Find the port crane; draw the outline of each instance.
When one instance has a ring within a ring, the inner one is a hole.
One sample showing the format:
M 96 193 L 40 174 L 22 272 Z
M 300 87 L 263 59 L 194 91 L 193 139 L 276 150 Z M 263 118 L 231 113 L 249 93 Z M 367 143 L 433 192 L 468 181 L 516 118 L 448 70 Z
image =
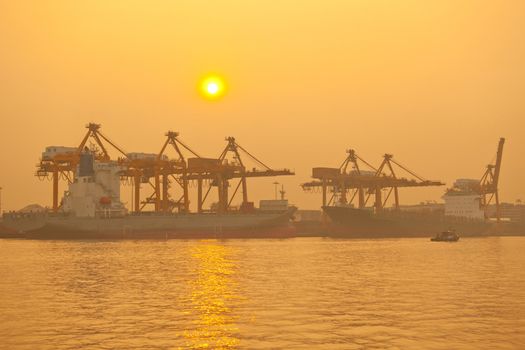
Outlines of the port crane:
M 88 131 L 80 144 L 77 148 L 76 154 L 79 156 L 81 152 L 85 150 L 88 140 L 93 139 L 96 145 L 92 150 L 94 151 L 95 155 L 95 159 L 107 162 L 111 160 L 107 148 L 102 141 L 104 141 L 121 155 L 127 159 L 127 153 L 118 146 L 107 137 L 100 131 L 101 125 L 93 123 L 89 123 L 86 127 Z M 97 145 L 99 148 L 98 150 Z
M 146 205 L 154 205 L 154 211 L 168 213 L 177 208 L 179 212 L 189 212 L 189 181 L 197 181 L 197 212 L 203 212 L 203 205 L 212 187 L 217 187 L 219 200 L 217 211 L 227 213 L 237 193 L 242 192 L 241 210 L 250 210 L 254 204 L 248 201 L 247 178 L 289 175 L 295 174 L 288 169 L 273 169 L 238 144 L 234 137 L 226 137 L 227 144 L 218 158 L 203 158 L 180 140 L 178 132 L 168 131 L 159 153 L 127 153 L 102 133 L 100 124 L 90 123 L 86 125 L 87 131 L 77 147 L 55 147 L 59 151 L 44 153 L 37 167 L 36 175 L 41 179 L 50 178 L 53 182 L 53 211 L 57 212 L 60 208 L 58 194 L 59 181 L 61 177 L 71 184 L 74 180 L 82 151 L 90 151 L 98 162 L 115 162 L 123 168 L 120 172 L 121 178 L 131 180 L 132 184 L 132 205 L 134 212 L 140 213 Z M 176 200 L 171 199 L 170 189 L 173 182 L 183 191 L 181 197 Z M 149 184 L 153 190 L 153 194 L 141 200 L 141 184 Z M 239 180 L 231 196 L 229 194 L 230 180 Z M 256 163 L 256 167 L 248 169 L 245 163 L 245 158 L 249 158 Z M 113 161 L 108 151 L 112 149 L 117 150 L 118 157 Z M 175 156 L 170 158 L 167 153 L 170 149 L 174 150 Z M 190 157 L 185 157 L 184 152 L 190 152 Z M 207 183 L 208 189 L 204 193 L 204 188 Z M 94 142 L 88 145 L 89 140 Z
M 173 207 L 178 207 L 180 212 L 189 212 L 189 196 L 188 183 L 187 162 L 181 148 L 185 149 L 191 153 L 195 157 L 200 158 L 200 156 L 178 138 L 179 132 L 168 131 L 166 134 L 166 140 L 161 149 L 157 157 L 157 161 L 163 166 L 155 173 L 155 181 L 157 208 L 165 212 L 170 212 Z M 175 202 L 170 200 L 169 196 L 170 176 L 182 190 L 184 194 Z M 176 159 L 162 161 L 168 146 L 171 146 L 176 152 Z M 160 174 L 162 174 L 162 203 L 160 200 Z
M 212 187 L 217 187 L 218 199 L 218 206 L 217 211 L 224 213 L 228 211 L 240 188 L 242 193 L 242 200 L 240 209 L 244 211 L 248 211 L 253 209 L 253 203 L 248 201 L 248 193 L 247 178 L 294 175 L 294 173 L 288 169 L 273 169 L 257 158 L 238 143 L 234 137 L 226 137 L 227 144 L 217 159 L 205 158 L 197 159 L 189 159 L 188 165 L 189 179 L 198 181 L 198 212 L 202 211 L 203 205 Z M 257 164 L 258 168 L 247 169 L 243 155 L 249 158 Z M 231 196 L 229 194 L 230 181 L 234 179 L 239 179 Z M 204 195 L 202 183 L 203 179 L 208 179 L 210 185 Z
M 56 213 L 60 207 L 58 197 L 59 179 L 65 179 L 68 183 L 72 183 L 76 175 L 76 170 L 80 160 L 80 154 L 87 149 L 93 152 L 97 160 L 106 162 L 111 160 L 108 151 L 108 146 L 112 147 L 125 157 L 127 157 L 125 152 L 100 131 L 101 125 L 93 123 L 86 124 L 87 131 L 78 147 L 65 150 L 52 154 L 44 154 L 37 166 L 37 170 L 35 175 L 41 179 L 51 178 L 53 184 L 52 189 L 52 210 Z M 94 142 L 90 147 L 86 146 L 89 140 L 94 140 Z
M 347 150 L 348 155 L 339 168 L 341 174 L 348 174 L 350 170 L 356 176 L 360 177 L 366 175 L 367 171 L 369 175 L 371 171 L 377 173 L 377 169 L 358 155 L 353 149 Z M 347 185 L 343 176 L 339 180 L 338 186 L 336 192 L 338 188 L 340 194 L 340 198 L 339 202 L 344 205 L 353 202 L 357 194 L 358 197 L 358 204 L 359 208 L 363 208 L 366 206 L 365 193 L 365 187 L 358 185 L 349 201 L 347 201 Z M 324 202 L 326 202 L 326 188 L 324 192 Z M 365 165 L 369 170 L 365 170 L 361 172 Z M 352 170 L 347 169 L 350 165 Z M 370 187 L 367 192 L 371 192 Z M 363 166 L 359 164 L 363 162 Z
M 397 211 L 399 208 L 399 198 L 398 187 L 416 187 L 439 186 L 446 185 L 439 181 L 434 181 L 428 180 L 418 175 L 394 159 L 392 154 L 383 154 L 383 160 L 375 175 L 376 177 L 380 177 L 384 180 L 381 186 L 376 188 L 375 193 L 376 197 L 375 206 L 376 210 L 380 210 L 385 207 L 387 201 L 392 193 L 394 193 L 394 207 Z M 412 179 L 408 179 L 403 177 L 399 177 L 396 168 L 401 170 L 412 176 Z M 383 202 L 381 198 L 381 189 L 386 188 L 388 192 Z
M 487 165 L 486 169 L 483 175 L 480 180 L 479 185 L 479 193 L 481 196 L 481 204 L 485 210 L 486 214 L 486 209 L 494 197 L 495 200 L 496 212 L 496 217 L 498 224 L 501 220 L 501 211 L 499 199 L 498 188 L 500 172 L 502 160 L 504 143 L 505 143 L 505 138 L 500 138 L 498 145 L 495 163 Z
M 178 132 L 172 131 L 168 131 L 159 153 L 130 153 L 127 158 L 120 160 L 125 169 L 122 173 L 122 176 L 132 180 L 133 188 L 132 203 L 133 201 L 133 211 L 137 213 L 141 212 L 148 205 L 154 205 L 154 212 L 171 212 L 176 208 L 181 212 L 189 212 L 189 195 L 187 175 L 187 161 L 182 150 L 187 150 L 194 156 L 200 158 L 200 156 L 188 146 L 180 140 Z M 182 190 L 182 196 L 176 201 L 171 198 L 170 189 L 173 182 L 177 184 Z M 142 200 L 141 195 L 141 184 L 149 184 L 153 190 L 152 194 Z M 170 158 L 167 153 L 169 149 L 175 150 L 175 157 Z
M 359 208 L 365 208 L 371 196 L 375 196 L 374 207 L 376 211 L 382 210 L 393 192 L 394 196 L 394 208 L 399 210 L 399 195 L 398 188 L 403 187 L 443 186 L 443 182 L 427 180 L 407 168 L 394 159 L 392 154 L 384 154 L 382 163 L 376 168 L 357 154 L 355 150 L 350 149 L 347 156 L 339 168 L 325 168 L 317 167 L 312 169 L 312 177 L 316 180 L 301 184 L 304 191 L 316 190 L 320 188 L 322 193 L 322 206 L 331 205 L 337 197 L 340 205 L 351 205 L 357 196 Z M 412 178 L 403 177 L 399 176 L 399 169 L 409 174 Z M 328 200 L 327 195 L 330 190 L 334 195 Z M 383 199 L 382 190 L 387 190 L 387 196 Z M 353 193 L 348 200 L 348 193 L 350 189 Z
M 146 157 L 139 159 L 125 159 L 126 169 L 124 173 L 125 177 L 132 177 L 134 185 L 134 212 L 141 212 L 147 204 L 153 204 L 155 212 L 171 212 L 174 208 L 178 208 L 180 212 L 189 212 L 189 181 L 197 181 L 197 212 L 203 213 L 204 204 L 213 187 L 217 187 L 218 199 L 217 211 L 225 213 L 229 210 L 234 199 L 240 188 L 243 196 L 241 209 L 246 210 L 248 203 L 248 189 L 246 178 L 255 177 L 286 175 L 294 175 L 291 171 L 284 169 L 276 170 L 269 167 L 237 143 L 233 137 L 226 137 L 227 144 L 218 158 L 203 158 L 191 148 L 181 141 L 177 132 L 168 131 L 166 135 L 166 139 L 156 158 Z M 176 201 L 172 200 L 169 193 L 170 185 L 174 181 L 182 190 L 182 196 Z M 152 194 L 144 200 L 140 199 L 140 183 L 149 183 L 153 190 Z M 263 168 L 247 170 L 241 154 L 247 155 Z M 239 179 L 233 194 L 228 194 L 231 179 Z M 169 146 L 174 149 L 176 154 L 175 158 L 167 158 L 166 153 Z M 192 155 L 188 158 L 184 156 L 183 149 Z

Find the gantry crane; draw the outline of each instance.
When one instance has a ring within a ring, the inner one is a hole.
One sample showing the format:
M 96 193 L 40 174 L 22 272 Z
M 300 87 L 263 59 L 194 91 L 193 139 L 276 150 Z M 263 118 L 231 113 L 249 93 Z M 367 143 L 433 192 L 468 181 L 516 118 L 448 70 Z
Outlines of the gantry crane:
M 312 176 L 316 180 L 302 184 L 303 189 L 307 191 L 317 188 L 321 188 L 322 196 L 322 207 L 332 204 L 334 200 L 337 196 L 340 205 L 346 205 L 351 204 L 356 196 L 358 197 L 358 208 L 365 208 L 371 195 L 375 196 L 374 208 L 377 212 L 383 209 L 392 193 L 394 193 L 394 208 L 399 209 L 399 198 L 398 187 L 414 187 L 441 186 L 445 184 L 439 181 L 433 181 L 427 180 L 417 175 L 401 164 L 393 159 L 393 155 L 389 154 L 384 154 L 382 164 L 376 168 L 358 156 L 354 149 L 347 150 L 348 155 L 339 168 L 312 168 Z M 399 177 L 397 173 L 394 169 L 394 165 L 405 171 L 415 178 Z M 354 190 L 350 200 L 347 200 L 347 190 Z M 382 189 L 389 189 L 385 199 L 382 198 Z M 327 193 L 330 189 L 334 195 L 327 201 Z M 372 170 L 362 171 L 363 167 L 358 163 L 362 163 Z M 351 164 L 352 170 L 347 170 Z
M 59 180 L 61 178 L 65 180 L 69 183 L 73 182 L 74 173 L 80 157 L 75 152 L 71 152 L 56 154 L 52 156 L 44 156 L 37 165 L 36 176 L 41 179 L 45 179 L 51 176 L 52 184 L 52 210 L 56 213 L 59 208 L 58 198 Z
M 394 159 L 392 154 L 383 154 L 383 160 L 376 173 L 375 176 L 390 180 L 385 181 L 384 185 L 375 189 L 376 199 L 375 204 L 376 210 L 381 210 L 385 205 L 392 192 L 394 192 L 394 208 L 399 210 L 399 198 L 398 187 L 415 187 L 438 186 L 446 185 L 444 183 L 437 181 L 433 181 L 427 180 L 402 165 Z M 414 178 L 413 180 L 408 180 L 405 178 L 399 178 L 397 175 L 393 165 L 398 167 L 406 172 Z M 384 201 L 381 200 L 381 189 L 386 187 L 390 188 Z
M 212 187 L 216 185 L 218 192 L 218 211 L 224 213 L 228 211 L 240 187 L 242 192 L 242 200 L 240 209 L 247 212 L 253 208 L 253 204 L 248 201 L 248 193 L 247 178 L 290 175 L 294 175 L 294 173 L 288 169 L 272 169 L 253 155 L 240 145 L 236 141 L 234 137 L 226 137 L 227 144 L 217 159 L 202 158 L 197 160 L 193 159 L 189 159 L 188 165 L 189 179 L 198 181 L 198 211 L 202 211 L 203 205 Z M 254 167 L 248 170 L 242 158 L 242 153 L 253 160 L 261 169 Z M 232 195 L 229 195 L 230 180 L 239 179 Z M 205 179 L 211 180 L 207 191 L 203 197 L 202 181 Z M 232 160 L 227 160 L 230 154 Z
M 241 210 L 249 210 L 253 205 L 248 199 L 247 178 L 286 175 L 295 174 L 287 169 L 272 169 L 238 144 L 233 136 L 226 138 L 227 144 L 217 159 L 201 157 L 178 138 L 179 134 L 172 131 L 166 132 L 166 138 L 158 154 L 134 153 L 127 153 L 108 138 L 100 132 L 100 124 L 91 123 L 86 126 L 88 130 L 77 148 L 58 147 L 65 150 L 42 158 L 37 167 L 37 177 L 46 178 L 51 175 L 53 182 L 53 211 L 57 212 L 59 208 L 58 197 L 58 184 L 61 176 L 70 183 L 74 181 L 81 154 L 85 149 L 94 154 L 95 159 L 100 162 L 113 162 L 107 150 L 111 147 L 116 150 L 120 156 L 115 161 L 122 165 L 121 177 L 131 179 L 133 183 L 132 204 L 135 212 L 139 212 L 147 205 L 152 203 L 155 207 L 155 212 L 171 212 L 175 207 L 180 212 L 189 212 L 189 181 L 196 180 L 198 187 L 198 212 L 203 212 L 203 204 L 212 187 L 217 187 L 219 196 L 218 211 L 224 213 L 228 211 L 238 191 L 242 186 L 242 197 Z M 176 201 L 170 198 L 170 184 L 172 180 L 182 188 L 182 196 Z M 149 183 L 154 191 L 146 200 L 141 200 L 141 183 Z M 251 158 L 258 166 L 247 170 L 241 154 Z M 240 179 L 232 195 L 228 195 L 229 183 L 233 179 Z M 174 149 L 176 154 L 174 158 L 169 158 L 166 153 L 170 145 Z M 192 157 L 187 159 L 183 154 L 183 150 L 190 152 Z M 203 193 L 204 180 L 209 184 L 207 192 Z M 90 147 L 86 146 L 90 139 L 94 140 Z
M 58 187 L 60 177 L 64 178 L 68 183 L 72 183 L 76 175 L 76 170 L 80 159 L 80 155 L 87 147 L 88 140 L 93 139 L 95 142 L 90 150 L 94 153 L 96 159 L 100 161 L 110 161 L 110 157 L 106 147 L 103 142 L 104 141 L 120 153 L 126 157 L 126 153 L 108 138 L 100 132 L 101 124 L 89 123 L 86 127 L 88 130 L 78 147 L 72 151 L 68 151 L 51 155 L 42 158 L 37 166 L 36 176 L 40 178 L 48 178 L 51 173 L 53 188 L 52 192 L 53 202 L 52 210 L 56 213 L 59 209 L 58 194 Z
M 181 147 L 187 150 L 195 157 L 200 158 L 198 154 L 190 148 L 178 138 L 179 133 L 171 131 L 166 132 L 167 139 L 158 155 L 157 160 L 161 166 L 156 169 L 155 177 L 156 199 L 156 207 L 165 212 L 170 212 L 175 205 L 179 208 L 179 212 L 189 212 L 189 200 L 187 164 L 186 159 L 181 149 Z M 182 196 L 175 202 L 171 202 L 169 196 L 169 189 L 170 177 L 180 186 L 183 192 Z M 176 153 L 176 158 L 163 160 L 166 149 L 170 144 Z M 162 175 L 162 202 L 160 199 L 160 178 Z
M 189 212 L 189 201 L 186 159 L 181 149 L 186 149 L 194 156 L 200 158 L 200 156 L 179 139 L 179 132 L 169 131 L 165 134 L 166 138 L 158 154 L 134 154 L 123 162 L 126 169 L 123 173 L 123 176 L 133 179 L 133 207 L 135 212 L 138 213 L 142 211 L 147 204 L 153 204 L 155 212 L 170 212 L 177 207 L 179 212 Z M 172 200 L 169 192 L 172 181 L 176 183 L 181 187 L 183 194 L 177 201 Z M 142 183 L 149 184 L 153 190 L 152 194 L 142 201 L 140 192 Z M 174 149 L 176 154 L 175 158 L 168 158 L 167 152 L 170 145 Z
M 143 209 L 146 204 L 150 204 L 156 193 L 155 190 L 155 185 L 150 181 L 155 175 L 155 169 L 157 166 L 157 155 L 155 154 L 130 153 L 127 158 L 119 159 L 120 164 L 122 165 L 124 169 L 121 176 L 131 180 L 132 188 L 132 205 L 134 213 L 138 213 Z M 153 189 L 153 194 L 144 201 L 141 202 L 141 197 L 140 192 L 142 183 L 150 184 Z
M 360 177 L 370 175 L 373 170 L 374 175 L 378 170 L 373 166 L 358 155 L 353 149 L 347 150 L 348 155 L 339 168 L 339 174 L 346 174 Z M 345 178 L 341 177 L 336 187 L 336 193 L 338 189 L 340 195 L 339 202 L 343 205 L 352 203 L 357 194 L 358 200 L 358 207 L 363 209 L 366 205 L 365 194 L 365 190 L 371 191 L 362 186 L 358 185 L 349 201 L 347 199 L 347 190 Z M 325 183 L 323 195 L 324 197 L 324 202 L 326 202 L 326 180 L 323 176 Z M 363 170 L 365 166 L 371 170 Z M 352 170 L 347 169 L 350 165 Z M 359 164 L 363 162 L 363 166 Z
M 111 161 L 110 156 L 102 140 L 119 152 L 123 157 L 127 158 L 127 153 L 124 151 L 107 137 L 100 132 L 101 124 L 89 123 L 86 127 L 88 131 L 80 144 L 77 149 L 77 153 L 79 156 L 81 152 L 85 150 L 87 142 L 90 138 L 94 139 L 97 146 L 100 147 L 100 150 L 95 149 L 95 159 L 102 161 Z

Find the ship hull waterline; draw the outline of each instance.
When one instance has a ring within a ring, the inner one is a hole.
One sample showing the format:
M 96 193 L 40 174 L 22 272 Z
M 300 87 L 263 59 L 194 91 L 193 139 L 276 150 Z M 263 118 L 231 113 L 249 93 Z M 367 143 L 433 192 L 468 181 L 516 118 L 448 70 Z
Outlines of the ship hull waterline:
M 21 218 L 13 220 L 4 220 L 3 225 L 10 230 L 5 236 L 0 233 L 1 238 L 52 239 L 70 240 L 101 239 L 219 239 L 239 238 L 243 239 L 252 238 L 288 238 L 295 237 L 296 229 L 289 223 L 293 210 L 285 213 L 273 214 L 234 214 L 228 215 L 206 214 L 170 215 L 154 216 L 132 216 L 121 218 L 89 218 L 49 217 Z
M 441 232 L 453 228 L 463 236 L 482 236 L 499 235 L 503 233 L 502 226 L 477 220 L 463 220 L 455 218 L 451 218 L 441 215 L 433 213 L 422 214 L 418 213 L 399 213 L 393 212 L 377 215 L 368 210 L 345 207 L 326 206 L 322 209 L 330 221 L 325 226 L 325 234 L 332 237 L 351 238 L 378 238 L 425 237 L 431 237 Z

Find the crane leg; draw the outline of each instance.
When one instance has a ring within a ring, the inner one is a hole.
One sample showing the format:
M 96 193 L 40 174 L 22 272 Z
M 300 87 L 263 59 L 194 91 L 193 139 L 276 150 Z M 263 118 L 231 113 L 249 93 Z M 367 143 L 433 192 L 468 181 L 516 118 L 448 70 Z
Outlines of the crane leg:
M 167 212 L 169 211 L 168 204 L 168 188 L 169 190 L 168 181 L 168 176 L 167 174 L 163 174 L 162 179 L 162 211 Z
M 224 204 L 224 188 L 222 176 L 218 175 L 217 177 L 217 181 L 218 199 L 218 205 L 217 210 L 220 214 L 221 213 L 223 212 Z
M 197 181 L 198 183 L 198 191 L 197 204 L 198 208 L 197 209 L 198 213 L 201 213 L 202 211 L 202 204 L 203 206 L 202 199 L 202 185 L 203 183 L 202 178 L 200 175 Z
M 382 199 L 381 188 L 379 187 L 378 186 L 375 190 L 375 195 L 376 199 L 375 202 L 375 206 L 376 212 L 378 212 L 382 210 Z
M 141 180 L 139 175 L 135 175 L 134 180 L 134 198 L 135 202 L 134 203 L 134 209 L 135 213 L 139 213 L 140 211 L 140 192 Z
M 359 208 L 364 208 L 365 206 L 365 202 L 364 191 L 362 187 L 361 186 L 358 190 L 359 200 Z
M 226 211 L 227 213 L 229 204 L 228 206 L 229 199 L 228 188 L 229 184 L 228 180 L 224 180 L 223 183 L 223 187 L 223 209 L 225 213 Z
M 341 183 L 340 186 L 341 191 L 340 202 L 342 204 L 347 204 L 347 191 L 346 187 L 344 183 Z
M 395 209 L 398 210 L 399 208 L 399 199 L 398 188 L 396 187 L 394 187 L 395 204 Z
M 326 206 L 327 202 L 327 187 L 326 180 L 323 179 L 322 184 L 322 205 L 323 207 Z
M 160 187 L 160 176 L 157 172 L 155 175 L 155 210 L 156 212 L 160 211 L 161 202 L 160 201 L 161 192 Z
M 243 204 L 248 202 L 247 186 L 246 179 L 245 177 L 242 178 L 242 182 L 243 200 Z
M 496 210 L 496 214 L 497 222 L 500 223 L 501 219 L 501 210 L 500 206 L 498 190 L 497 192 L 496 190 L 495 194 Z
M 189 197 L 188 182 L 186 174 L 183 174 L 183 187 L 184 205 L 184 212 L 187 213 L 189 212 Z
M 53 212 L 55 212 L 55 214 L 58 210 L 58 187 L 59 173 L 57 169 L 56 168 L 53 172 Z

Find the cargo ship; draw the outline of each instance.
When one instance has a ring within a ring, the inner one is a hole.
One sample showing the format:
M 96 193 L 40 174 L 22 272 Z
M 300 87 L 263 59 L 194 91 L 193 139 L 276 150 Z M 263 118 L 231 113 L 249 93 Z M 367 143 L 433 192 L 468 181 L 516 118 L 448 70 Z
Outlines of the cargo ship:
M 490 218 L 482 204 L 482 196 L 475 190 L 480 180 L 472 179 L 458 179 L 443 195 L 444 203 L 441 208 L 429 210 L 419 210 L 413 211 L 390 208 L 384 208 L 378 212 L 375 208 L 355 208 L 351 206 L 324 206 L 323 211 L 329 219 L 326 230 L 331 236 L 342 237 L 424 237 L 433 236 L 448 230 L 455 230 L 465 236 L 482 236 L 507 234 L 514 235 L 520 235 L 525 234 L 525 227 L 521 224 L 516 222 L 502 221 L 498 222 Z
M 91 153 L 85 152 L 80 155 L 80 161 L 75 177 L 64 194 L 59 211 L 24 212 L 4 213 L 0 229 L 0 237 L 7 238 L 52 239 L 167 239 L 180 238 L 184 239 L 203 238 L 286 238 L 295 236 L 295 230 L 291 223 L 291 219 L 296 208 L 289 205 L 287 200 L 261 200 L 259 208 L 250 207 L 246 210 L 219 212 L 181 213 L 161 213 L 157 212 L 129 213 L 120 197 L 120 177 L 122 169 L 118 162 L 97 162 Z
M 479 236 L 496 234 L 501 231 L 499 225 L 481 220 L 447 216 L 440 212 L 428 213 L 407 212 L 400 210 L 384 210 L 380 213 L 376 213 L 372 210 L 338 206 L 327 206 L 322 208 L 330 221 L 326 231 L 330 236 L 359 238 L 374 237 L 426 237 L 434 235 L 449 229 L 454 229 L 466 236 Z
M 351 149 L 347 151 L 348 155 L 339 168 L 316 167 L 312 169 L 312 176 L 315 180 L 301 184 L 305 191 L 316 190 L 322 194 L 322 208 L 324 215 L 321 225 L 311 225 L 313 230 L 337 237 L 424 237 L 433 236 L 447 230 L 456 230 L 464 236 L 504 235 L 525 235 L 525 216 L 517 213 L 503 213 L 503 206 L 499 203 L 498 184 L 505 138 L 500 138 L 494 164 L 488 165 L 481 179 L 458 179 L 443 195 L 443 204 L 404 206 L 400 205 L 398 189 L 403 188 L 411 188 L 446 185 L 443 182 L 428 180 L 418 175 L 394 159 L 392 154 L 384 154 L 382 163 L 376 169 Z M 389 198 L 392 198 L 392 207 L 385 206 Z M 492 199 L 495 201 L 494 210 L 489 206 Z M 376 198 L 372 203 L 368 204 L 369 198 Z M 333 196 L 328 200 L 329 191 Z
M 71 215 L 54 215 L 46 213 L 27 214 L 22 216 L 16 214 L 10 215 L 5 215 L 2 225 L 4 229 L 0 229 L 0 238 L 54 239 L 172 239 L 176 238 L 187 239 L 197 239 L 214 238 L 218 239 L 235 238 L 286 238 L 295 236 L 295 230 L 290 224 L 290 218 L 293 213 L 293 207 L 285 211 L 272 213 L 265 212 L 220 214 L 214 213 L 199 214 L 141 215 L 128 215 L 120 217 L 78 217 Z

